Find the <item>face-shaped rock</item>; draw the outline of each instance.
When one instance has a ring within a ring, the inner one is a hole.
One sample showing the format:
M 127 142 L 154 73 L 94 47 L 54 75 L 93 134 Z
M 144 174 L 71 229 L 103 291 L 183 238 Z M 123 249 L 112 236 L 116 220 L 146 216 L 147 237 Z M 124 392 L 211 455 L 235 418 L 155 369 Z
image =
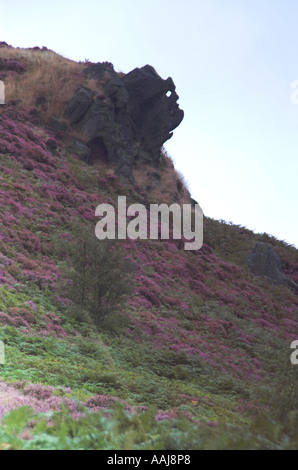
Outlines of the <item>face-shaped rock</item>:
M 134 160 L 138 158 L 143 159 L 157 167 L 160 157 L 160 148 L 172 136 L 172 132 L 182 121 L 184 114 L 177 104 L 178 96 L 175 91 L 175 86 L 172 79 L 163 80 L 157 73 L 154 68 L 148 65 L 135 69 L 121 78 L 114 70 L 110 63 L 90 64 L 85 70 L 85 75 L 98 81 L 101 95 L 84 87 L 80 87 L 75 95 L 66 106 L 65 115 L 74 127 L 78 128 L 87 138 L 87 143 L 91 151 L 90 163 L 94 162 L 98 156 L 104 154 L 106 161 L 118 167 L 119 173 L 133 181 L 132 170 Z M 101 152 L 95 149 L 99 144 Z
M 172 137 L 172 132 L 181 122 L 184 116 L 184 112 L 179 107 L 177 103 L 178 97 L 175 91 L 175 86 L 172 79 L 163 80 L 157 73 L 153 67 L 147 65 L 144 67 L 135 69 L 122 78 L 129 95 L 129 100 L 128 105 L 131 118 L 134 124 L 134 135 L 137 141 L 139 141 L 144 150 L 150 154 L 152 159 L 153 163 L 157 164 L 159 158 L 161 145 Z

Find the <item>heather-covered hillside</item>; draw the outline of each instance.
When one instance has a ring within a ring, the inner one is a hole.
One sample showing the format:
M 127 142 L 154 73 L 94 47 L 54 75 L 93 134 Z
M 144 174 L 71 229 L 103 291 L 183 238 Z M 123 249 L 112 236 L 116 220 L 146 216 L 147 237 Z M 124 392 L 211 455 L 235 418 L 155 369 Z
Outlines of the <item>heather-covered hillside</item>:
M 67 296 L 67 286 L 73 282 L 72 259 L 67 248 L 79 253 L 83 239 L 73 228 L 79 226 L 95 239 L 95 208 L 102 203 L 117 204 L 118 195 L 127 196 L 127 203 L 188 202 L 190 197 L 182 177 L 175 172 L 170 157 L 163 151 L 158 162 L 148 161 L 142 152 L 140 159 L 129 160 L 134 182 L 117 171 L 117 165 L 103 157 L 103 134 L 97 154 L 81 127 L 69 121 L 64 111 L 80 85 L 107 98 L 107 87 L 82 73 L 86 64 L 73 63 L 47 50 L 14 49 L 2 43 L 0 50 L 0 78 L 6 84 L 6 104 L 0 106 L 0 337 L 5 345 L 5 364 L 0 366 L 0 449 L 169 449 L 236 448 L 297 448 L 298 390 L 298 367 L 290 364 L 291 342 L 298 339 L 298 299 L 294 284 L 277 284 L 268 278 L 252 273 L 244 261 L 257 242 L 268 242 L 280 257 L 283 271 L 294 283 L 298 283 L 298 254 L 296 249 L 265 234 L 257 235 L 245 228 L 204 217 L 204 246 L 198 251 L 185 251 L 179 240 L 117 240 L 112 248 L 124 264 L 122 276 L 128 280 L 131 288 L 107 315 L 97 317 L 89 311 L 87 303 L 77 305 L 74 297 Z M 111 268 L 106 260 L 97 266 L 101 274 Z M 86 147 L 91 148 L 93 159 L 91 163 L 85 160 Z

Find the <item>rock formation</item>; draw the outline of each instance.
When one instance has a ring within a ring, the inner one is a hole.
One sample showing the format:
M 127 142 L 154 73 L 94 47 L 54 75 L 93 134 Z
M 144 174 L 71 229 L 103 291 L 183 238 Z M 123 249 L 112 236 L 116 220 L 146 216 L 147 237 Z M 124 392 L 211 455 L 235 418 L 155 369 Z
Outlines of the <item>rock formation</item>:
M 249 267 L 251 271 L 257 274 L 263 275 L 278 283 L 283 283 L 286 276 L 282 272 L 282 264 L 279 256 L 271 246 L 266 243 L 258 242 L 254 247 L 247 257 L 246 262 Z
M 293 288 L 298 292 L 298 285 L 291 279 L 282 272 L 282 265 L 281 260 L 279 256 L 273 248 L 269 244 L 262 242 L 258 242 L 254 247 L 249 254 L 246 259 L 246 263 L 252 272 L 259 275 L 263 275 L 275 282 L 275 283 L 287 285 Z
M 71 100 L 67 104 L 64 115 L 69 121 L 72 127 L 82 132 L 85 137 L 85 142 L 91 153 L 85 150 L 82 155 L 87 156 L 87 163 L 92 164 L 98 159 L 116 166 L 116 172 L 133 182 L 133 175 L 132 170 L 134 161 L 141 160 L 157 167 L 159 162 L 161 145 L 172 137 L 172 132 L 182 121 L 184 114 L 177 104 L 178 96 L 175 91 L 175 86 L 172 79 L 163 80 L 151 66 L 147 65 L 141 68 L 137 68 L 122 77 L 117 74 L 110 63 L 100 63 L 96 64 L 90 64 L 85 68 L 84 73 L 88 78 L 96 80 L 98 84 L 98 92 L 84 87 L 79 88 Z M 75 143 L 76 147 L 81 143 Z

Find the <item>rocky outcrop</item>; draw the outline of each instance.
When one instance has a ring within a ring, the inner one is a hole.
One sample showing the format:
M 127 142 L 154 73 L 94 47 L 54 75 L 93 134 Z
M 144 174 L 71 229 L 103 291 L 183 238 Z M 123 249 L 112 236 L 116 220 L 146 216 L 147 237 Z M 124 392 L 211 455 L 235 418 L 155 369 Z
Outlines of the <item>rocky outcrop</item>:
M 256 274 L 265 276 L 273 281 L 278 284 L 283 284 L 293 288 L 298 292 L 298 285 L 290 278 L 283 273 L 282 268 L 282 264 L 281 260 L 279 256 L 273 248 L 267 243 L 259 242 L 254 247 L 247 257 L 246 259 L 246 263 L 252 272 Z
M 6 42 L 2 41 L 0 41 L 0 48 L 12 48 L 12 46 L 8 45 Z
M 282 265 L 281 260 L 279 256 L 271 246 L 265 243 L 259 242 L 254 247 L 247 257 L 246 259 L 246 263 L 252 271 L 256 274 L 263 275 L 278 283 L 283 283 L 286 277 L 282 271 Z
M 85 137 L 85 143 L 90 149 L 88 163 L 92 164 L 98 159 L 116 166 L 116 172 L 133 182 L 133 165 L 136 160 L 143 161 L 157 167 L 159 162 L 161 146 L 172 136 L 172 132 L 182 121 L 184 114 L 177 104 L 178 96 L 175 91 L 175 86 L 172 79 L 163 80 L 151 66 L 147 65 L 141 68 L 137 68 L 131 72 L 121 77 L 114 71 L 112 64 L 108 63 L 100 63 L 96 64 L 89 64 L 84 71 L 85 76 L 98 82 L 98 92 L 81 86 L 66 107 L 64 116 L 74 128 L 82 132 Z
M 172 131 L 179 125 L 183 118 L 184 114 L 177 104 L 178 96 L 175 91 L 175 86 L 172 79 L 162 80 L 156 72 L 153 67 L 148 65 L 140 69 L 136 69 L 123 77 L 123 81 L 129 94 L 129 101 L 128 105 L 129 111 L 133 125 L 133 129 L 134 138 L 141 143 L 143 148 L 152 158 L 153 164 L 157 165 L 160 157 L 160 149 L 164 142 L 172 137 Z

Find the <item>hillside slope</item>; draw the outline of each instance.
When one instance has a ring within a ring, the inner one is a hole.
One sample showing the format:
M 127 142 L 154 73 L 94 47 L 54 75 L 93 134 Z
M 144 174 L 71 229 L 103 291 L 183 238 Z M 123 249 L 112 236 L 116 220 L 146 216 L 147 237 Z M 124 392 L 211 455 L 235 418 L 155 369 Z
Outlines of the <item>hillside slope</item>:
M 191 449 L 200 448 L 294 448 L 298 446 L 297 421 L 298 367 L 290 363 L 291 342 L 298 339 L 298 302 L 296 290 L 252 273 L 244 262 L 257 241 L 269 243 L 280 256 L 284 272 L 294 281 L 298 281 L 298 253 L 296 249 L 265 234 L 257 235 L 245 228 L 204 217 L 204 245 L 200 251 L 186 252 L 176 240 L 125 240 L 117 242 L 124 252 L 127 270 L 133 289 L 124 302 L 102 321 L 95 324 L 78 315 L 74 303 L 65 296 L 63 266 L 70 261 L 57 250 L 56 240 L 67 242 L 71 237 L 74 220 L 92 228 L 96 225 L 95 208 L 102 203 L 116 204 L 118 195 L 126 196 L 128 203 L 141 203 L 148 207 L 151 202 L 190 202 L 190 196 L 169 157 L 163 153 L 158 161 L 152 162 L 143 157 L 129 162 L 134 181 L 117 172 L 117 165 L 98 154 L 95 162 L 87 163 L 80 153 L 91 142 L 80 126 L 70 124 L 63 111 L 81 85 L 98 92 L 98 84 L 81 72 L 87 64 L 77 64 L 60 57 L 50 51 L 13 49 L 3 43 L 0 52 L 0 77 L 6 85 L 6 104 L 0 106 L 0 337 L 5 345 L 5 364 L 1 365 L 0 398 L 0 413 L 3 418 L 0 430 L 0 448 L 9 448 Z M 80 150 L 73 142 L 81 143 Z

